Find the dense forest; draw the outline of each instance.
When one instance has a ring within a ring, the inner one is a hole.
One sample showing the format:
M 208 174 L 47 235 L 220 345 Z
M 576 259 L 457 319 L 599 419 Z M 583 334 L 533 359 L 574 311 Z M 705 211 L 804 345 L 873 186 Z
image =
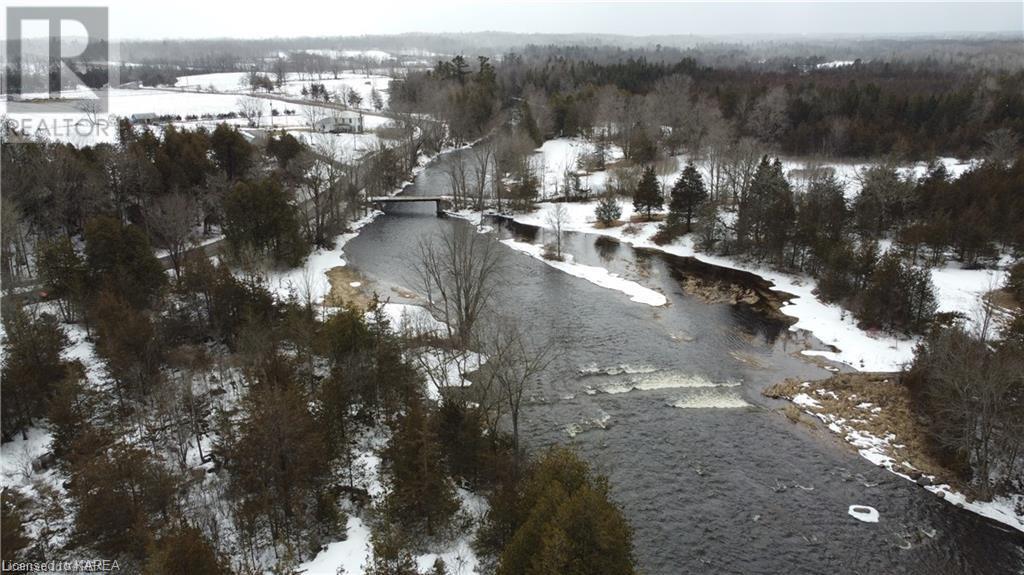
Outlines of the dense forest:
M 601 134 L 622 139 L 627 156 L 649 162 L 653 141 L 671 150 L 685 149 L 697 153 L 749 137 L 775 153 L 832 157 L 889 157 L 899 160 L 923 160 L 939 155 L 972 156 L 987 148 L 995 130 L 1024 133 L 1024 74 L 1021 70 L 989 71 L 929 61 L 896 62 L 855 60 L 835 67 L 804 61 L 776 68 L 750 64 L 739 68 L 716 68 L 689 57 L 667 62 L 644 54 L 612 61 L 596 60 L 582 49 L 528 48 L 479 65 L 460 57 L 439 64 L 431 71 L 411 73 L 393 88 L 392 106 L 430 109 L 445 114 L 466 138 L 483 131 L 489 117 L 482 112 L 509 108 L 515 102 L 525 102 L 544 137 Z M 449 97 L 444 83 L 453 77 L 458 82 L 460 95 Z M 494 86 L 482 95 L 477 88 L 493 80 Z M 473 109 L 447 104 L 469 100 Z

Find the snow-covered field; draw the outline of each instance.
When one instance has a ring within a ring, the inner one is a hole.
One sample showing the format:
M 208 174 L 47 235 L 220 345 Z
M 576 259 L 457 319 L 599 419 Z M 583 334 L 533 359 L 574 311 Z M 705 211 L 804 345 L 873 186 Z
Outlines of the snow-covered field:
M 373 150 L 378 146 L 380 139 L 373 133 L 354 134 L 350 133 L 325 133 L 306 130 L 291 130 L 290 134 L 308 145 L 321 154 L 342 162 L 349 162 Z
M 332 96 L 332 100 L 336 101 L 335 94 L 346 93 L 351 89 L 360 94 L 362 101 L 359 107 L 369 110 L 374 109 L 370 93 L 374 88 L 380 95 L 385 107 L 388 100 L 388 93 L 391 77 L 383 75 L 346 72 L 338 72 L 337 77 L 332 73 L 325 73 L 319 76 L 307 74 L 289 73 L 285 82 L 281 88 L 281 92 L 288 97 L 301 98 L 303 87 L 309 88 L 312 83 L 322 84 Z M 247 72 L 229 72 L 181 76 L 177 78 L 176 88 L 214 92 L 245 92 L 249 90 Z
M 557 196 L 564 187 L 566 171 L 577 171 L 577 162 L 586 155 L 594 153 L 596 146 L 588 140 L 580 138 L 560 138 L 545 141 L 537 152 L 535 165 L 541 184 L 541 197 Z M 607 173 L 602 171 L 581 176 L 581 185 L 592 188 L 597 192 L 604 189 Z M 610 162 L 621 160 L 624 155 L 622 149 L 613 145 L 606 150 L 605 161 Z
M 191 93 L 153 89 L 141 89 L 135 90 L 114 88 L 107 91 L 109 110 L 96 116 L 94 125 L 87 113 L 81 110 L 83 103 L 49 103 L 36 105 L 31 112 L 7 114 L 6 120 L 28 134 L 82 146 L 114 142 L 116 138 L 116 117 L 130 117 L 134 114 L 151 113 L 161 116 L 180 116 L 181 120 L 173 123 L 185 129 L 200 124 L 214 125 L 221 120 L 198 121 L 203 115 L 215 117 L 220 114 L 238 113 L 240 96 L 231 94 Z M 308 107 L 270 99 L 261 98 L 254 100 L 262 109 L 261 127 L 301 126 L 306 124 Z M 246 120 L 234 119 L 227 122 L 244 125 Z M 76 93 L 64 93 L 65 99 L 76 97 Z M 7 112 L 5 101 L 0 107 L 0 111 Z M 279 115 L 273 116 L 273 110 L 277 110 Z M 195 116 L 197 120 L 190 120 L 188 116 Z
M 577 161 L 595 151 L 596 147 L 592 141 L 578 138 L 559 138 L 546 141 L 536 152 L 536 164 L 541 183 L 542 198 L 556 196 L 564 186 L 566 170 L 577 171 Z M 781 158 L 784 172 L 797 189 L 804 186 L 811 168 L 831 170 L 843 186 L 847 200 L 851 200 L 859 194 L 861 186 L 861 172 L 876 164 L 861 162 L 847 162 L 837 161 L 821 162 L 797 158 Z M 605 170 L 589 173 L 580 173 L 581 185 L 592 190 L 592 194 L 600 194 L 606 189 L 608 174 Z M 949 157 L 936 158 L 945 168 L 950 176 L 955 178 L 977 165 L 977 160 L 965 160 Z M 675 170 L 668 173 L 659 173 L 659 181 L 670 187 L 691 158 L 686 153 L 671 157 L 675 164 Z M 927 173 L 928 162 L 918 162 L 896 168 L 903 177 L 919 178 Z M 623 159 L 623 150 L 618 146 L 610 145 L 605 153 L 605 161 L 610 164 Z M 702 164 L 698 161 L 694 161 L 700 170 Z M 702 172 L 706 180 L 708 174 Z

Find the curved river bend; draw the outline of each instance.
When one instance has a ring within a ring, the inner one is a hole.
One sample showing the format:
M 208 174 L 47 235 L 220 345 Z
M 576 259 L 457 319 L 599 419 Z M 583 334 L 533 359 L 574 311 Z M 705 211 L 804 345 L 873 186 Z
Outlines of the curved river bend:
M 502 313 L 516 316 L 529 332 L 558 343 L 559 353 L 541 386 L 529 392 L 521 423 L 524 440 L 533 447 L 570 442 L 610 478 L 614 494 L 634 528 L 635 548 L 642 573 L 655 575 L 691 573 L 833 573 L 940 574 L 1024 573 L 1024 538 L 1020 533 L 950 505 L 924 490 L 873 465 L 842 446 L 828 430 L 808 430 L 769 410 L 782 404 L 761 397 L 763 387 L 787 377 L 822 378 L 830 374 L 790 355 L 807 345 L 781 325 L 740 306 L 707 303 L 682 291 L 678 279 L 687 266 L 671 255 L 637 250 L 589 234 L 567 233 L 562 242 L 579 263 L 599 265 L 665 294 L 670 304 L 659 308 L 633 302 L 625 294 L 598 287 L 509 248 L 508 267 L 497 302 Z M 386 297 L 413 286 L 410 265 L 419 240 L 445 226 L 470 225 L 458 219 L 435 217 L 433 204 L 410 204 L 390 209 L 345 246 L 346 259 Z M 447 191 L 440 159 L 421 173 L 404 194 L 439 195 Z M 850 505 L 869 505 L 880 511 L 879 523 L 864 523 L 847 514 Z M 539 232 L 526 226 L 501 226 L 492 235 L 525 239 Z

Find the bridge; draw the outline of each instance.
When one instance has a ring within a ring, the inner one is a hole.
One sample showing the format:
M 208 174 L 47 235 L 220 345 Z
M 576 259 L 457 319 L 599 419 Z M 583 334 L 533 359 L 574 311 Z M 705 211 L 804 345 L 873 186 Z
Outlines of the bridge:
M 411 203 L 420 202 L 434 202 L 438 216 L 442 214 L 448 209 L 452 208 L 452 198 L 449 196 L 415 196 L 397 195 L 395 196 L 380 196 L 367 198 L 368 202 L 378 209 L 383 209 L 386 205 L 391 204 Z

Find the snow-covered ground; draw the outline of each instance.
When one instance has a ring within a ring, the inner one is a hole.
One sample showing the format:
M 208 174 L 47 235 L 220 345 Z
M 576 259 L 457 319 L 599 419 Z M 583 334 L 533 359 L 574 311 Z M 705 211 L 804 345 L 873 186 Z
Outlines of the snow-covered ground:
M 355 50 L 347 49 L 343 50 L 329 49 L 306 49 L 305 53 L 323 56 L 336 59 L 343 58 L 354 58 L 367 59 L 381 62 L 395 59 L 390 53 L 380 50 L 373 49 L 365 50 Z
M 362 575 L 372 560 L 371 529 L 360 517 L 349 516 L 346 527 L 346 539 L 329 544 L 312 559 L 298 566 L 295 573 L 311 575 Z M 418 569 L 421 573 L 428 573 L 438 558 L 444 560 L 449 575 L 473 575 L 479 573 L 479 562 L 472 548 L 472 533 L 465 533 L 437 552 L 420 554 L 413 557 Z M 461 488 L 456 491 L 463 512 L 478 523 L 486 513 L 487 505 L 484 499 Z
M 265 272 L 264 276 L 268 289 L 283 300 L 295 295 L 301 301 L 308 301 L 318 305 L 323 304 L 325 298 L 330 291 L 330 285 L 326 275 L 329 270 L 347 265 L 343 249 L 346 243 L 358 235 L 358 231 L 383 212 L 373 211 L 366 216 L 350 224 L 351 231 L 337 236 L 332 249 L 319 249 L 310 254 L 302 266 L 285 270 L 273 270 Z
M 364 133 L 360 134 L 350 133 L 331 133 L 315 132 L 307 130 L 291 130 L 289 133 L 318 152 L 341 162 L 350 162 L 375 149 L 381 140 L 374 133 Z
M 637 234 L 628 234 L 624 226 L 608 228 L 597 227 L 594 211 L 597 202 L 563 203 L 568 215 L 562 229 L 610 236 L 634 246 L 656 249 L 675 255 L 694 257 L 710 264 L 752 272 L 774 283 L 774 288 L 797 296 L 783 306 L 782 311 L 798 320 L 790 329 L 809 331 L 824 343 L 835 347 L 838 351 L 804 351 L 808 355 L 815 355 L 845 363 L 860 370 L 873 371 L 895 371 L 911 360 L 917 340 L 861 330 L 851 314 L 838 305 L 821 302 L 814 294 L 815 282 L 810 276 L 783 273 L 728 257 L 715 256 L 697 251 L 690 236 L 683 237 L 670 244 L 659 246 L 650 239 L 657 231 L 658 222 L 636 224 Z M 959 311 L 971 319 L 977 317 L 982 295 L 1005 280 L 1005 272 L 992 270 L 964 270 L 951 264 L 931 270 L 940 311 Z M 542 203 L 531 213 L 515 215 L 515 221 L 550 229 L 546 215 L 551 205 Z M 622 220 L 628 220 L 634 213 L 630 202 L 622 202 Z
M 546 141 L 537 151 L 535 164 L 541 184 L 541 197 L 549 197 L 558 195 L 565 185 L 565 176 L 567 171 L 578 171 L 578 160 L 594 152 L 596 148 L 594 142 L 581 138 L 558 138 Z M 599 171 L 581 177 L 581 186 L 593 188 L 596 192 L 604 189 L 607 172 Z M 620 147 L 612 145 L 605 151 L 605 161 L 609 163 L 623 159 L 624 154 Z
M 869 163 L 847 162 L 824 162 L 820 163 L 797 159 L 783 159 L 783 170 L 790 182 L 799 188 L 805 185 L 811 168 L 815 168 L 831 170 L 839 182 L 843 185 L 846 199 L 851 202 L 860 192 L 862 172 L 875 164 Z M 950 176 L 956 178 L 977 165 L 977 160 L 962 160 L 950 157 L 943 157 L 935 159 L 944 166 Z M 928 162 L 918 162 L 911 165 L 901 166 L 896 169 L 902 176 L 916 179 L 925 175 L 928 170 Z
M 596 145 L 592 141 L 582 138 L 570 138 L 559 138 L 546 141 L 536 152 L 538 176 L 541 182 L 541 197 L 557 196 L 564 185 L 566 170 L 578 171 L 577 161 L 596 150 Z M 825 161 L 821 162 L 798 158 L 782 158 L 783 171 L 795 187 L 804 187 L 811 168 L 831 170 L 844 188 L 847 201 L 855 198 L 860 193 L 862 171 L 876 164 L 864 162 Z M 936 158 L 945 168 L 950 177 L 958 177 L 978 164 L 978 160 L 963 160 L 951 157 Z M 585 173 L 579 171 L 582 186 L 591 189 L 593 194 L 599 194 L 606 190 L 608 173 L 604 171 Z M 659 180 L 667 186 L 671 186 L 691 158 L 686 153 L 671 157 L 675 164 L 674 171 L 659 174 Z M 920 178 L 926 174 L 929 165 L 926 161 L 907 165 L 896 168 L 903 177 Z M 615 145 L 609 145 L 605 153 L 605 161 L 610 164 L 623 159 L 623 150 Z M 704 172 L 699 159 L 694 162 Z
M 501 242 L 513 249 L 527 254 L 561 271 L 586 280 L 601 287 L 621 292 L 629 296 L 632 301 L 652 306 L 662 306 L 667 304 L 667 298 L 661 293 L 643 286 L 636 282 L 625 279 L 601 267 L 578 264 L 573 262 L 570 254 L 563 254 L 564 261 L 544 258 L 544 246 L 508 239 Z
M 295 98 L 301 98 L 303 86 L 308 90 L 312 83 L 322 84 L 332 96 L 332 100 L 336 101 L 335 94 L 345 94 L 351 89 L 356 91 L 362 98 L 361 108 L 369 110 L 374 108 L 370 93 L 375 88 L 386 107 L 388 99 L 388 93 L 391 77 L 383 75 L 346 72 L 339 72 L 336 78 L 333 73 L 325 72 L 319 77 L 309 74 L 289 73 L 285 82 L 280 89 L 283 94 Z M 244 92 L 249 90 L 247 72 L 228 72 L 207 74 L 181 76 L 177 78 L 176 88 L 214 92 Z
M 241 96 L 229 94 L 191 93 L 153 89 L 141 89 L 135 90 L 114 88 L 107 91 L 108 110 L 91 118 L 82 108 L 85 104 L 78 102 L 52 102 L 34 105 L 32 111 L 7 114 L 6 121 L 26 134 L 82 146 L 116 142 L 116 117 L 130 117 L 134 114 L 151 113 L 161 116 L 180 116 L 181 120 L 174 123 L 180 127 L 186 128 L 201 124 L 212 126 L 222 120 L 202 120 L 202 115 L 214 117 L 219 115 L 239 112 Z M 262 108 L 261 127 L 301 126 L 307 124 L 307 107 L 277 100 L 260 98 L 253 101 Z M 244 125 L 245 119 L 234 119 L 227 122 Z M 6 113 L 7 105 L 4 101 L 0 106 L 0 113 Z M 76 93 L 64 93 L 64 99 L 76 97 Z M 273 116 L 273 110 L 277 110 L 279 115 Z
M 0 444 L 0 487 L 27 488 L 35 475 L 32 466 L 33 462 L 48 451 L 52 437 L 52 433 L 44 427 L 31 427 L 26 431 L 27 439 L 23 439 L 19 432 L 11 441 Z

